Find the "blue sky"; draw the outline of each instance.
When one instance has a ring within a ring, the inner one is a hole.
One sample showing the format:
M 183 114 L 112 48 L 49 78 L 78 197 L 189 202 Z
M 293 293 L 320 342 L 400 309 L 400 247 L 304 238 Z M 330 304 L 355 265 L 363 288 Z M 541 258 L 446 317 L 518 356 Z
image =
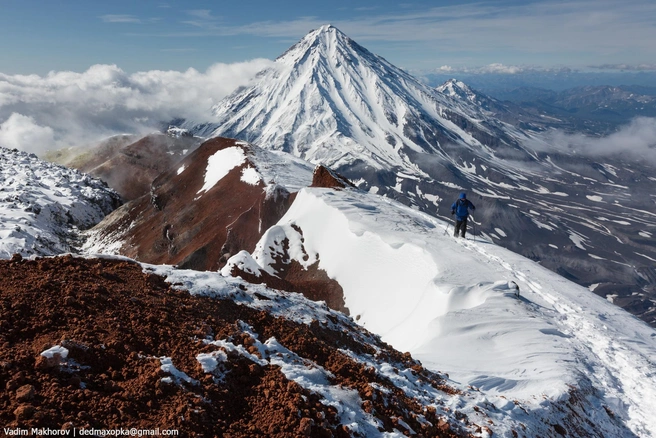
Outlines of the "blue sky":
M 190 67 L 202 71 L 216 62 L 231 63 L 260 57 L 273 59 L 310 30 L 326 23 L 335 25 L 358 42 L 398 66 L 412 70 L 511 69 L 515 67 L 570 67 L 582 69 L 604 67 L 656 69 L 656 2 L 649 0 L 440 1 L 420 2 L 334 0 L 319 2 L 293 0 L 284 2 L 266 1 L 110 1 L 0 0 L 0 72 L 7 74 L 44 74 L 52 70 L 84 71 L 93 64 L 115 64 L 127 72 L 158 70 L 185 70 Z

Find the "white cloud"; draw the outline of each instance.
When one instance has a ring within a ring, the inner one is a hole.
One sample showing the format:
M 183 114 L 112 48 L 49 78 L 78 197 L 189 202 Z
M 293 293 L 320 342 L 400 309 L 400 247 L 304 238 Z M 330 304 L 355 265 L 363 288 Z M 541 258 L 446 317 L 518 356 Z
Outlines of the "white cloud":
M 535 68 L 529 67 L 509 65 L 505 65 L 501 63 L 494 63 L 479 67 L 455 67 L 447 65 L 443 65 L 435 70 L 436 73 L 455 73 L 478 74 L 518 74 L 523 72 L 536 70 Z M 543 71 L 546 69 L 541 69 L 539 70 Z
M 448 65 L 443 65 L 436 69 L 437 72 L 440 73 L 449 73 L 456 72 L 460 71 L 458 69 Z
M 17 113 L 12 113 L 8 119 L 0 125 L 0 146 L 13 149 L 14 148 L 23 150 L 27 152 L 37 152 L 41 151 L 44 145 L 49 145 L 54 143 L 54 131 L 49 127 L 39 126 L 32 117 L 27 116 Z
M 29 75 L 7 75 L 0 73 L 0 141 L 5 146 L 34 152 L 70 146 L 81 146 L 118 133 L 140 133 L 153 131 L 159 124 L 178 117 L 200 121 L 211 121 L 211 107 L 239 86 L 247 85 L 261 69 L 274 66 L 273 60 L 257 59 L 252 61 L 230 64 L 214 64 L 203 73 L 191 68 L 185 71 L 150 71 L 128 74 L 114 65 L 95 65 L 81 73 L 67 71 L 51 72 L 47 76 Z
M 109 15 L 104 15 L 100 17 L 103 22 L 114 23 L 141 23 L 142 20 L 132 15 L 127 15 L 107 14 Z
M 656 71 L 656 64 L 611 64 L 593 65 L 588 67 L 590 68 L 602 70 L 611 70 L 634 71 Z
M 615 133 L 602 138 L 594 138 L 579 134 L 567 134 L 561 131 L 551 131 L 544 135 L 542 144 L 534 145 L 536 149 L 545 150 L 554 150 L 592 157 L 615 156 L 621 156 L 626 159 L 645 161 L 656 164 L 656 118 L 638 117 Z
M 525 69 L 517 66 L 507 66 L 500 63 L 494 63 L 483 67 L 480 69 L 480 73 L 484 73 L 507 74 L 514 74 L 521 73 Z

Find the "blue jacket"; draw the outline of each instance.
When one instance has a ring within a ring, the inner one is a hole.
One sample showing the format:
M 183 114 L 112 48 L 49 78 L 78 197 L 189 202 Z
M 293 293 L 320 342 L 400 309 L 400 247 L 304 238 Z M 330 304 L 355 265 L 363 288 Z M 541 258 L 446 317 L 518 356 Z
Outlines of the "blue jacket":
M 475 206 L 468 200 L 464 198 L 461 198 L 454 202 L 451 208 L 455 214 L 458 220 L 463 220 L 467 218 L 469 213 L 469 207 L 472 211 L 475 210 Z

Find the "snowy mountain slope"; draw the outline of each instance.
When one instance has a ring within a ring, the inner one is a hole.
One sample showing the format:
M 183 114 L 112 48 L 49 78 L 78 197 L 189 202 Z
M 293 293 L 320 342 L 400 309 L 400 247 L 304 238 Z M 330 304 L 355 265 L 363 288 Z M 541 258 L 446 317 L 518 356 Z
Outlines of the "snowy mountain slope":
M 409 356 L 394 352 L 376 336 L 367 331 L 340 312 L 328 309 L 323 302 L 313 302 L 299 294 L 280 292 L 261 285 L 255 285 L 238 278 L 224 276 L 216 272 L 198 272 L 175 269 L 169 266 L 143 264 L 145 270 L 164 277 L 178 289 L 189 291 L 193 295 L 233 301 L 240 305 L 264 312 L 277 318 L 308 326 L 315 332 L 348 333 L 349 344 L 332 353 L 338 356 L 343 355 L 353 362 L 346 374 L 354 373 L 358 367 L 365 367 L 377 406 L 403 404 L 404 415 L 396 417 L 371 410 L 371 403 L 363 402 L 361 389 L 352 387 L 354 382 L 333 385 L 337 377 L 319 363 L 322 354 L 317 354 L 315 359 L 301 357 L 286 348 L 275 338 L 264 340 L 250 327 L 241 325 L 243 330 L 255 339 L 256 357 L 233 343 L 221 340 L 214 344 L 240 354 L 261 365 L 268 363 L 279 367 L 288 379 L 321 396 L 323 404 L 335 406 L 340 420 L 354 436 L 405 436 L 401 431 L 416 428 L 418 432 L 434 436 L 448 436 L 449 426 L 440 433 L 424 426 L 438 426 L 427 421 L 426 417 L 409 412 L 405 404 L 407 398 L 426 413 L 434 412 L 453 427 L 452 433 L 459 436 L 477 432 L 479 437 L 488 419 L 489 411 L 487 407 L 463 417 L 460 407 L 463 400 L 474 403 L 478 396 L 476 392 L 466 389 L 455 391 L 447 386 L 435 386 L 435 379 L 444 378 L 442 374 L 432 374 L 433 379 L 427 378 L 429 374 L 417 368 L 418 363 L 402 363 L 398 356 L 408 360 Z M 398 427 L 391 433 L 383 433 L 381 415 L 388 423 L 391 419 Z M 364 400 L 373 398 L 370 394 Z
M 479 389 L 480 398 L 462 410 L 472 413 L 479 406 L 496 406 L 492 430 L 502 436 L 511 436 L 512 430 L 523 430 L 526 436 L 559 436 L 563 430 L 552 425 L 564 424 L 566 436 L 655 436 L 656 424 L 652 413 L 656 407 L 656 331 L 619 308 L 533 262 L 485 240 L 454 239 L 445 231 L 446 223 L 387 199 L 350 190 L 302 189 L 285 216 L 263 236 L 252 256 L 241 253 L 235 259 L 249 258 L 259 269 L 275 273 L 275 265 L 295 260 L 304 265 L 318 259 L 320 267 L 343 286 L 346 305 L 356 320 L 398 349 L 407 350 L 432 369 L 448 373 L 454 383 Z M 513 281 L 519 286 L 521 295 L 516 299 Z
M 277 60 L 278 69 L 263 72 L 255 85 L 237 91 L 215 106 L 215 123 L 196 125 L 186 122 L 191 131 L 202 136 L 224 135 L 250 141 L 264 148 L 287 151 L 312 162 L 326 164 L 355 182 L 359 187 L 397 200 L 444 219 L 450 218 L 450 206 L 460 191 L 467 191 L 478 208 L 475 217 L 477 231 L 512 250 L 530 258 L 609 299 L 656 326 L 656 255 L 652 238 L 656 224 L 653 189 L 654 171 L 648 164 L 617 157 L 591 159 L 571 151 L 554 149 L 549 138 L 538 132 L 550 124 L 533 122 L 535 117 L 515 113 L 456 80 L 434 90 L 359 45 L 330 25 L 310 32 Z
M 120 196 L 102 182 L 87 175 L 67 168 L 40 160 L 35 155 L 0 147 L 0 258 L 7 258 L 16 253 L 26 256 L 35 255 L 53 255 L 73 251 L 80 244 L 78 231 L 87 229 L 101 221 L 103 217 L 120 205 Z

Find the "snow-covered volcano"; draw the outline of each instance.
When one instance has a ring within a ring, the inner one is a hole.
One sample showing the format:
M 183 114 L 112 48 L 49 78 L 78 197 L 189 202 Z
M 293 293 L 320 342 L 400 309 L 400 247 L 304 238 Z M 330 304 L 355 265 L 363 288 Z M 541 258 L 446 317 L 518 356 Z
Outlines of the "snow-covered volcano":
M 512 143 L 503 126 L 493 120 L 482 120 L 475 106 L 462 105 L 438 93 L 415 78 L 359 45 L 333 26 L 326 25 L 310 33 L 276 60 L 279 68 L 266 71 L 255 85 L 238 91 L 213 108 L 217 123 L 197 127 L 194 131 L 197 135 L 234 137 L 267 147 L 286 151 L 312 162 L 320 162 L 332 167 L 361 164 L 378 169 L 402 168 L 414 175 L 425 175 L 408 157 L 408 152 L 423 153 L 439 153 L 441 144 L 457 143 L 479 148 L 483 145 L 478 139 L 495 138 Z
M 513 114 L 513 108 L 478 93 L 456 80 L 434 90 L 407 73 L 367 50 L 330 25 L 314 30 L 277 59 L 278 68 L 263 72 L 255 84 L 237 91 L 214 107 L 215 122 L 201 125 L 187 124 L 194 134 L 210 138 L 219 135 L 246 140 L 264 148 L 286 151 L 312 162 L 326 164 L 355 182 L 359 187 L 395 199 L 441 218 L 449 218 L 450 206 L 460 191 L 467 191 L 478 208 L 474 220 L 477 233 L 485 235 L 501 245 L 539 262 L 656 324 L 656 272 L 652 264 L 656 257 L 651 241 L 656 223 L 653 193 L 654 170 L 642 163 L 630 162 L 623 157 L 592 160 L 573 151 L 553 150 L 549 139 L 539 134 L 548 124 L 535 123 L 535 115 Z

